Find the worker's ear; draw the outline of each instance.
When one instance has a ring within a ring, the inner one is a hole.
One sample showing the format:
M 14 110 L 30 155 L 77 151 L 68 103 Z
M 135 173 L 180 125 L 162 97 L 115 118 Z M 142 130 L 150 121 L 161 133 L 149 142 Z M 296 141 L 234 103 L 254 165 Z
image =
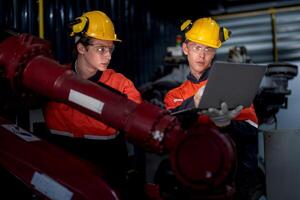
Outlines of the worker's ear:
M 84 54 L 86 50 L 85 46 L 84 46 L 80 43 L 78 43 L 76 47 L 77 47 L 77 50 L 79 54 Z
M 188 51 L 187 44 L 188 43 L 184 42 L 182 44 L 182 50 L 184 54 L 184 55 L 188 55 Z

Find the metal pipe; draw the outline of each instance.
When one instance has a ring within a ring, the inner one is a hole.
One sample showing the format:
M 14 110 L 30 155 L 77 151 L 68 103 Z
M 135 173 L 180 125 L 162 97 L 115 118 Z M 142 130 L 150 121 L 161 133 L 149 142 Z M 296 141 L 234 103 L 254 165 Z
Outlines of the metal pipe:
M 38 6 L 39 22 L 39 36 L 40 38 L 44 38 L 44 11 L 43 6 L 44 8 L 43 4 L 44 4 L 43 0 L 39 0 L 38 2 L 39 6 Z
M 261 15 L 270 14 L 270 9 L 266 9 L 268 10 L 255 11 L 242 13 L 228 14 L 216 16 L 214 18 L 219 20 L 224 19 L 230 19 L 235 18 L 248 17 Z M 287 12 L 296 11 L 300 11 L 300 6 L 292 6 L 294 7 L 280 8 L 276 8 L 278 9 L 272 8 L 277 11 L 275 12 L 277 13 Z
M 276 10 L 274 9 L 270 9 L 271 17 L 271 22 L 272 32 L 272 36 L 273 52 L 273 58 L 274 62 L 278 62 L 278 53 L 277 42 L 276 25 Z
M 13 0 L 13 24 L 14 26 L 12 27 L 17 28 L 18 27 L 18 23 L 17 19 L 18 13 L 18 8 L 17 4 L 18 6 L 17 0 Z

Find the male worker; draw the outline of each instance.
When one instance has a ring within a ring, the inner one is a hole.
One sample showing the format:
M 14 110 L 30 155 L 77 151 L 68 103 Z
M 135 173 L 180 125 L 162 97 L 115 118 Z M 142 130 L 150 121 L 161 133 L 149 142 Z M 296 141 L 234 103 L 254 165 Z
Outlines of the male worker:
M 184 109 L 198 106 L 205 86 L 212 63 L 216 53 L 216 49 L 221 47 L 222 43 L 228 39 L 230 34 L 229 30 L 220 26 L 216 21 L 211 18 L 201 18 L 193 22 L 190 20 L 185 21 L 181 26 L 181 30 L 185 32 L 185 41 L 182 45 L 183 53 L 187 56 L 190 72 L 185 82 L 178 87 L 170 91 L 166 94 L 164 102 L 167 109 L 173 111 L 178 111 Z M 211 108 L 203 111 L 193 120 L 201 124 L 210 124 L 215 126 L 221 131 L 228 132 L 236 144 L 238 164 L 236 179 L 236 191 L 237 189 L 236 199 L 245 200 L 249 199 L 250 194 L 256 182 L 255 174 L 257 169 L 257 134 L 258 122 L 253 105 L 247 108 L 243 108 L 239 106 L 235 109 L 229 111 L 226 102 L 222 102 L 221 109 Z
M 85 159 L 87 159 L 100 166 L 103 171 L 104 178 L 117 192 L 124 191 L 125 169 L 124 164 L 127 158 L 127 152 L 123 136 L 115 129 L 63 103 L 51 101 L 47 104 L 44 110 L 45 123 L 52 134 L 52 140 Z M 80 77 L 96 83 L 104 84 L 115 90 L 125 95 L 129 99 L 137 103 L 142 101 L 139 93 L 132 82 L 123 75 L 108 68 L 114 49 L 114 42 L 120 42 L 115 33 L 114 26 L 109 17 L 104 13 L 100 11 L 90 11 L 77 18 L 71 25 L 72 31 L 71 36 L 75 36 L 76 57 L 71 65 L 67 66 L 72 70 Z

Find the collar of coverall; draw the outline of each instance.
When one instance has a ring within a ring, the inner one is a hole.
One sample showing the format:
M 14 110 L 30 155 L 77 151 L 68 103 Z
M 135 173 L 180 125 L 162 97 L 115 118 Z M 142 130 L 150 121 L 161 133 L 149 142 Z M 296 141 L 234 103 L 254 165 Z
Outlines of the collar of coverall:
M 96 74 L 95 74 L 92 76 L 87 79 L 89 80 L 96 83 L 99 81 L 103 73 L 102 71 L 97 70 Z M 76 70 L 75 65 L 76 67 L 76 60 L 72 62 L 72 64 L 71 69 L 76 73 L 77 73 Z
M 210 69 L 210 67 L 206 69 L 203 73 L 199 79 L 197 79 L 194 75 L 193 76 L 191 72 L 187 75 L 187 79 L 193 83 L 199 83 L 205 80 L 207 80 Z

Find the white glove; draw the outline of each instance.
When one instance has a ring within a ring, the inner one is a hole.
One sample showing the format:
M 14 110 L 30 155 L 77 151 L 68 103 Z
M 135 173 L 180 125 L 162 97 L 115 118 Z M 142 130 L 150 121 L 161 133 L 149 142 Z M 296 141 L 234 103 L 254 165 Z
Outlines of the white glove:
M 200 101 L 202 96 L 205 89 L 205 86 L 202 86 L 202 88 L 201 86 L 195 94 L 194 97 L 194 103 L 196 108 L 200 107 L 199 106 Z
M 210 108 L 207 110 L 205 110 L 201 111 L 201 114 L 207 115 L 214 123 L 216 126 L 220 127 L 224 127 L 230 124 L 232 119 L 233 119 L 240 114 L 240 113 L 243 108 L 244 107 L 240 105 L 236 107 L 236 108 L 232 110 L 228 110 L 228 107 L 226 103 L 224 101 L 221 105 L 221 109 L 219 110 L 215 108 Z

